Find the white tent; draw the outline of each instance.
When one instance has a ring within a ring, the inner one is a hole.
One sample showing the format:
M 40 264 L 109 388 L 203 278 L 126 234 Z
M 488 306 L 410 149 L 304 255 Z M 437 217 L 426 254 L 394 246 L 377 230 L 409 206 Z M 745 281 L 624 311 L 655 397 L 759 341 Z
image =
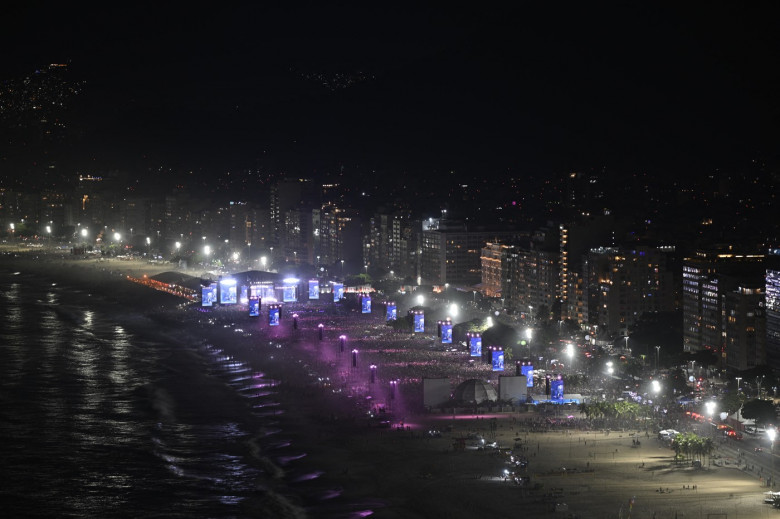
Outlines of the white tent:
M 498 397 L 497 391 L 490 383 L 476 379 L 472 379 L 462 382 L 455 390 L 453 396 L 454 400 L 467 404 L 478 404 L 485 401 L 496 401 Z

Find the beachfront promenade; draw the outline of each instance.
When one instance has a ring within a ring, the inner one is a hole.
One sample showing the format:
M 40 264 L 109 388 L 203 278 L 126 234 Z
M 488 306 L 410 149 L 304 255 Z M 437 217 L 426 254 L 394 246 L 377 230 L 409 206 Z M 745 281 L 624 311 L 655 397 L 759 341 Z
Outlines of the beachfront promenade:
M 349 312 L 324 302 L 286 305 L 280 327 L 269 327 L 264 315 L 255 320 L 236 310 L 219 309 L 205 314 L 195 304 L 183 307 L 171 301 L 165 317 L 193 329 L 232 355 L 268 371 L 282 381 L 281 394 L 292 418 L 306 425 L 304 442 L 312 447 L 309 457 L 326 470 L 328 479 L 341 485 L 348 498 L 373 502 L 373 516 L 389 518 L 494 516 L 561 517 L 599 518 L 604 517 L 668 518 L 695 517 L 772 517 L 778 512 L 763 502 L 763 488 L 757 472 L 734 467 L 735 453 L 730 445 L 719 446 L 714 455 L 721 466 L 708 464 L 700 469 L 673 462 L 673 451 L 656 438 L 654 428 L 619 431 L 589 430 L 588 422 L 572 411 L 547 416 L 532 407 L 529 411 L 483 414 L 419 413 L 422 377 L 449 376 L 455 386 L 459 380 L 495 377 L 487 365 L 471 362 L 466 356 L 429 347 L 435 334 L 396 333 L 384 324 L 382 316 Z M 56 263 L 64 270 L 78 269 L 79 279 L 124 281 L 124 275 L 150 276 L 168 269 L 162 266 L 114 262 L 65 261 Z M 478 449 L 477 435 L 527 458 L 529 466 L 516 472 L 531 479 L 521 486 L 504 477 L 508 457 L 498 449 Z M 393 418 L 389 428 L 372 427 L 363 413 L 376 404 L 384 404 Z M 347 334 L 347 348 L 341 353 L 338 337 Z M 299 313 L 298 330 L 292 328 L 291 313 Z M 369 365 L 377 365 L 375 382 L 371 384 Z M 352 365 L 351 350 L 358 349 L 357 366 Z M 229 322 L 245 332 L 240 334 L 224 326 Z M 400 381 L 392 394 L 389 380 Z M 323 340 L 318 337 L 319 323 L 324 325 Z M 441 435 L 428 435 L 429 430 L 440 431 Z

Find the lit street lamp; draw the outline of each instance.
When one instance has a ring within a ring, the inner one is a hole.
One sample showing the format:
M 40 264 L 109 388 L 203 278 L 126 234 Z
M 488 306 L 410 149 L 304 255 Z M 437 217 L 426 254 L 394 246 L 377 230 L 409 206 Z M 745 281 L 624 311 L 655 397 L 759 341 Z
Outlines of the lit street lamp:
M 659 369 L 659 365 L 660 347 L 661 349 L 660 345 L 656 345 L 655 347 L 656 351 L 656 373 Z
M 772 477 L 774 480 L 774 455 L 773 451 L 774 443 L 777 433 L 776 428 L 772 427 L 767 430 L 767 436 L 770 441 L 770 455 L 772 459 Z
M 705 403 L 705 408 L 711 422 L 714 414 L 714 412 L 716 408 L 716 402 L 711 400 Z

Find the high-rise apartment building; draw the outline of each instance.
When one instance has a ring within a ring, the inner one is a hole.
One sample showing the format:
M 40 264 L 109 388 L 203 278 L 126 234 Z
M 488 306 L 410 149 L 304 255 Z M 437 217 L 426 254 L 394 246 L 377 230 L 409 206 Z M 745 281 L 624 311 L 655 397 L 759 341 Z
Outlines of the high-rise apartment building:
M 711 349 L 719 355 L 723 353 L 724 342 L 723 333 L 723 301 L 726 293 L 736 289 L 741 281 L 751 285 L 764 278 L 764 254 L 746 254 L 734 253 L 729 246 L 724 248 L 708 251 L 698 251 L 692 256 L 683 260 L 683 346 L 685 351 L 696 351 L 704 349 Z
M 723 353 L 725 367 L 731 371 L 743 371 L 766 363 L 766 336 L 765 331 L 766 321 L 764 311 L 765 304 L 763 283 L 759 283 L 755 286 L 741 284 L 734 290 L 728 292 L 724 295 L 723 306 L 723 326 L 725 347 Z
M 472 286 L 478 284 L 482 279 L 480 258 L 482 250 L 486 243 L 496 241 L 514 242 L 519 234 L 515 231 L 476 229 L 469 229 L 463 222 L 440 219 L 423 220 L 421 254 L 421 276 L 424 282 L 435 284 L 449 284 L 461 286 Z
M 631 326 L 638 322 L 643 314 L 670 311 L 674 310 L 674 274 L 669 268 L 668 254 L 675 250 L 670 247 L 660 248 L 640 247 L 635 249 L 605 247 L 589 250 L 584 265 L 585 306 L 588 325 L 597 326 L 600 335 L 613 336 L 627 336 Z

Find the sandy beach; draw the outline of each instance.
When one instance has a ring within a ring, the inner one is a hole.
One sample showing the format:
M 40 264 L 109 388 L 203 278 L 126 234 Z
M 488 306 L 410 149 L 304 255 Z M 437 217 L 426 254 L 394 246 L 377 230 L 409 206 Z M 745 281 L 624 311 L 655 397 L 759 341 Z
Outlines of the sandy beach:
M 734 447 L 721 445 L 703 469 L 673 463 L 673 450 L 655 438 L 655 430 L 598 431 L 585 429 L 586 424 L 573 409 L 559 415 L 544 415 L 534 409 L 490 414 L 429 414 L 419 412 L 420 377 L 450 375 L 455 386 L 460 379 L 490 377 L 488 368 L 465 363 L 461 357 L 428 348 L 431 339 L 390 331 L 379 315 L 365 316 L 344 311 L 324 302 L 285 305 L 282 326 L 270 329 L 262 318 L 253 320 L 235 309 L 217 309 L 209 314 L 210 321 L 184 300 L 126 281 L 126 276 L 152 276 L 172 269 L 170 265 L 157 265 L 136 261 L 78 259 L 51 256 L 32 261 L 28 257 L 14 260 L 19 266 L 93 290 L 101 290 L 172 323 L 179 323 L 198 336 L 280 380 L 278 398 L 299 444 L 308 452 L 301 464 L 323 470 L 320 482 L 344 489 L 342 498 L 354 503 L 354 516 L 367 515 L 380 518 L 454 518 L 487 515 L 500 518 L 517 516 L 601 518 L 764 517 L 776 512 L 762 500 L 765 489 L 756 474 L 734 467 Z M 526 469 L 511 469 L 531 480 L 521 486 L 504 477 L 509 451 L 528 460 Z M 382 403 L 393 417 L 390 428 L 371 427 L 364 411 Z M 376 383 L 369 382 L 368 364 L 379 365 Z M 488 443 L 495 441 L 501 449 L 479 449 L 479 435 Z M 387 383 L 391 378 L 402 381 L 394 399 Z M 347 352 L 339 352 L 338 336 L 348 334 Z M 222 325 L 229 322 L 241 326 L 247 333 L 238 334 Z M 299 313 L 299 330 L 292 330 L 291 312 Z M 358 366 L 352 366 L 350 351 L 358 348 Z M 325 324 L 323 341 L 317 338 L 318 324 Z M 574 421 L 584 428 L 568 427 Z

